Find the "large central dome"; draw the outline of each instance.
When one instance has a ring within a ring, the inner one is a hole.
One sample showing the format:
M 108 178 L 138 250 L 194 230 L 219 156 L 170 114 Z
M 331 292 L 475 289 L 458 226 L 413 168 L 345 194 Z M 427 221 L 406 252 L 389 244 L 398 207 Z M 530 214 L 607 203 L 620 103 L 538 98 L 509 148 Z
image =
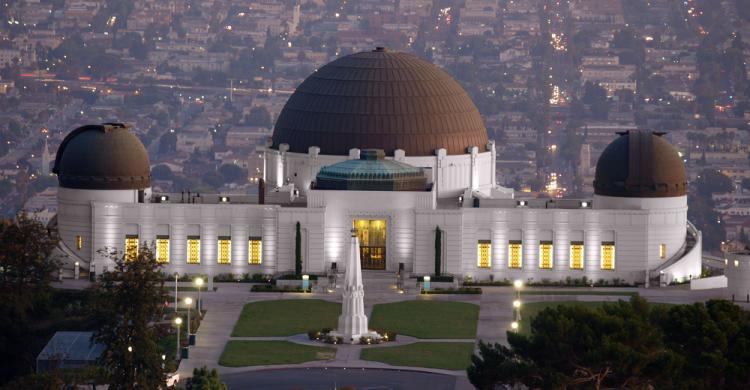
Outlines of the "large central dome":
M 291 96 L 278 117 L 273 134 L 273 148 L 278 149 L 280 144 L 287 143 L 291 152 L 307 153 L 310 146 L 318 146 L 322 155 L 347 155 L 350 148 L 369 149 L 382 149 L 391 156 L 396 149 L 403 149 L 407 156 L 423 156 L 434 155 L 436 149 L 445 148 L 449 154 L 465 154 L 468 147 L 477 146 L 482 150 L 488 141 L 486 129 L 478 110 L 464 89 L 448 74 L 436 66 L 413 55 L 379 49 L 357 53 L 340 58 L 322 67 L 306 79 Z

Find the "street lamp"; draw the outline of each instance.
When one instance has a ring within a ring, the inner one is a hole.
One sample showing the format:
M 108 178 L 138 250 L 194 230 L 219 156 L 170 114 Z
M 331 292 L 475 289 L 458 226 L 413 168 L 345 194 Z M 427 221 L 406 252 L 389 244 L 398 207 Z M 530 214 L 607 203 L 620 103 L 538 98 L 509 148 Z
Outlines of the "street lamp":
M 521 319 L 521 315 L 520 311 L 522 303 L 521 302 L 521 290 L 523 286 L 523 281 L 519 279 L 514 281 L 514 287 L 516 291 L 516 298 L 513 302 L 514 312 L 514 322 L 518 327 L 518 323 Z
M 177 327 L 177 331 L 176 356 L 176 360 L 179 360 L 180 352 L 180 327 L 182 323 L 182 318 L 177 316 L 174 320 L 174 322 Z
M 175 283 L 174 286 L 175 290 L 174 299 L 175 299 L 174 306 L 175 313 L 177 312 L 178 308 L 178 300 L 177 302 L 178 296 L 177 298 L 178 292 L 178 278 L 179 276 L 177 272 L 175 272 L 174 275 L 175 279 Z
M 517 321 L 513 321 L 511 324 L 511 329 L 515 331 L 518 330 L 519 327 L 519 323 Z
M 187 330 L 187 336 L 189 339 L 190 335 L 190 316 L 191 306 L 193 302 L 191 297 L 185 297 L 184 302 L 187 307 L 187 326 L 186 324 Z M 190 343 L 188 340 L 188 345 L 190 345 Z
M 198 292 L 198 307 L 199 315 L 200 317 L 202 311 L 201 292 L 201 288 L 204 282 L 203 278 L 199 277 L 194 280 L 195 285 L 197 286 Z

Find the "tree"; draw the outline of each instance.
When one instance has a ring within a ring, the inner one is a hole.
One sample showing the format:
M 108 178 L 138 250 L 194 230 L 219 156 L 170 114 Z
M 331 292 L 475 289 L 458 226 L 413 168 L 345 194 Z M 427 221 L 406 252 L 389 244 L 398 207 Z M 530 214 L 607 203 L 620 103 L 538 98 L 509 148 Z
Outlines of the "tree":
M 271 115 L 266 108 L 261 106 L 256 106 L 258 107 L 253 107 L 245 118 L 246 124 L 250 126 L 270 127 L 272 123 Z
M 441 274 L 441 268 L 442 242 L 441 244 L 442 238 L 442 232 L 439 226 L 437 226 L 435 232 L 435 275 L 438 276 Z
M 244 169 L 234 164 L 224 164 L 219 167 L 219 172 L 222 176 L 226 182 L 233 183 L 241 183 L 247 181 L 247 170 Z
M 295 275 L 300 276 L 302 271 L 301 236 L 301 225 L 299 221 L 297 221 L 295 229 Z
M 160 137 L 159 142 L 159 153 L 167 153 L 176 151 L 176 146 L 177 138 L 175 134 L 171 132 L 166 132 Z
M 116 251 L 104 252 L 114 263 L 114 269 L 103 274 L 98 282 L 92 289 L 94 296 L 95 318 L 100 326 L 94 334 L 93 341 L 104 345 L 102 356 L 102 365 L 106 371 L 111 389 L 158 388 L 163 384 L 163 374 L 161 354 L 156 341 L 161 337 L 155 324 L 162 320 L 165 304 L 168 300 L 164 288 L 164 282 L 160 264 L 156 262 L 152 249 L 144 244 L 134 256 Z
M 472 358 L 472 364 L 467 370 L 469 379 L 478 389 L 493 389 L 521 385 L 531 388 L 619 388 L 642 389 L 665 388 L 694 389 L 731 389 L 748 387 L 750 371 L 750 356 L 747 352 L 747 346 L 750 341 L 750 314 L 730 302 L 720 300 L 688 305 L 652 306 L 636 295 L 628 302 L 607 303 L 598 308 L 575 305 L 551 307 L 543 310 L 532 319 L 530 333 L 508 332 L 508 346 L 480 343 L 478 354 Z
M 38 351 L 32 351 L 29 340 L 34 334 L 36 320 L 35 314 L 44 312 L 43 308 L 49 302 L 51 290 L 50 285 L 60 267 L 60 262 L 52 254 L 57 242 L 42 224 L 21 214 L 15 221 L 0 221 L 0 276 L 0 343 L 5 351 L 11 352 L 0 355 L 0 384 L 21 373 L 28 372 L 33 365 Z
M 154 167 L 151 171 L 152 177 L 156 180 L 173 180 L 174 175 L 170 167 L 164 164 L 159 164 Z
M 205 366 L 201 368 L 195 368 L 193 372 L 193 376 L 186 381 L 185 388 L 187 390 L 227 390 L 227 387 L 225 383 L 221 382 L 220 378 L 216 369 L 208 370 Z
M 731 179 L 715 169 L 704 169 L 700 174 L 698 178 L 694 183 L 697 195 L 706 198 L 710 198 L 712 193 L 726 193 L 734 191 L 734 185 Z

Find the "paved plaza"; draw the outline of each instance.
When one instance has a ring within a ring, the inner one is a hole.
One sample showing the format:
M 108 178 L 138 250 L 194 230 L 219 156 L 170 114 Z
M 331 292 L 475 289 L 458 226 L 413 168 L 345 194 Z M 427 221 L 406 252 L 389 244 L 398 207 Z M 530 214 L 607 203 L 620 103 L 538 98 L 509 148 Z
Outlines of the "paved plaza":
M 204 366 L 217 369 L 231 389 L 262 388 L 268 389 L 298 387 L 309 389 L 333 388 L 332 384 L 389 389 L 408 389 L 419 383 L 421 388 L 446 389 L 472 389 L 465 372 L 413 367 L 396 367 L 383 363 L 359 359 L 363 348 L 383 348 L 383 346 L 337 345 L 335 357 L 330 360 L 320 360 L 291 365 L 225 367 L 218 364 L 225 345 L 231 340 L 283 340 L 306 345 L 330 345 L 309 341 L 306 335 L 296 335 L 285 337 L 232 337 L 232 331 L 245 304 L 258 301 L 286 299 L 319 299 L 341 303 L 341 292 L 323 293 L 264 293 L 250 292 L 250 285 L 246 283 L 216 283 L 217 291 L 202 293 L 203 303 L 206 314 L 197 332 L 197 344 L 190 348 L 190 357 L 181 361 L 179 372 L 183 378 L 191 375 L 194 368 Z M 513 320 L 512 301 L 517 297 L 513 287 L 483 287 L 482 295 L 416 295 L 416 289 L 402 293 L 376 282 L 369 287 L 365 284 L 365 311 L 371 317 L 373 305 L 410 300 L 442 300 L 472 303 L 480 306 L 476 339 L 420 339 L 400 334 L 395 342 L 385 344 L 389 346 L 405 345 L 421 342 L 473 342 L 477 340 L 506 343 L 506 332 Z M 721 290 L 690 291 L 686 285 L 662 288 L 566 288 L 562 287 L 524 288 L 527 293 L 534 290 L 533 294 L 523 295 L 522 300 L 526 303 L 548 301 L 615 301 L 629 298 L 622 292 L 636 292 L 651 302 L 682 304 L 721 298 Z M 67 280 L 62 284 L 67 288 L 85 288 L 89 283 L 82 281 Z M 189 296 L 196 298 L 196 292 L 178 291 L 178 298 Z M 742 306 L 750 309 L 750 303 L 738 302 Z M 550 295 L 538 293 L 546 290 Z M 186 287 L 190 283 L 180 283 Z M 558 295 L 564 290 L 566 295 Z

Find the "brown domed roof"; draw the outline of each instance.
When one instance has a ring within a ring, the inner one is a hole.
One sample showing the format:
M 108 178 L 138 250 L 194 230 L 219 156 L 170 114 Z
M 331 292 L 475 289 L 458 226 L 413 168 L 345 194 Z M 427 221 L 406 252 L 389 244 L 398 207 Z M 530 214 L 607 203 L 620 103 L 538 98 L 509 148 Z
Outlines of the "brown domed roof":
M 603 151 L 597 163 L 594 184 L 595 194 L 600 195 L 618 197 L 664 197 L 685 196 L 687 189 L 687 184 L 684 163 L 676 148 L 661 136 L 665 133 L 636 130 L 622 133 Z
M 143 189 L 150 186 L 150 167 L 149 158 L 144 146 L 138 138 L 128 130 L 128 125 L 117 123 L 107 123 L 100 125 L 89 125 L 80 127 L 69 133 L 59 146 L 53 170 L 58 176 L 59 185 L 66 188 L 115 190 L 120 189 Z
M 482 150 L 488 141 L 487 132 L 478 110 L 464 89 L 448 74 L 436 66 L 411 54 L 392 52 L 379 48 L 373 51 L 356 53 L 337 59 L 319 69 L 302 82 L 286 103 L 277 120 L 273 136 L 273 148 L 277 149 L 282 142 L 288 144 L 290 152 L 307 153 L 310 146 L 319 146 L 321 154 L 336 155 L 347 155 L 350 148 L 369 149 L 382 149 L 391 156 L 396 149 L 403 149 L 407 155 L 416 156 L 434 155 L 436 149 L 445 148 L 449 154 L 465 154 L 468 147 L 477 146 Z

